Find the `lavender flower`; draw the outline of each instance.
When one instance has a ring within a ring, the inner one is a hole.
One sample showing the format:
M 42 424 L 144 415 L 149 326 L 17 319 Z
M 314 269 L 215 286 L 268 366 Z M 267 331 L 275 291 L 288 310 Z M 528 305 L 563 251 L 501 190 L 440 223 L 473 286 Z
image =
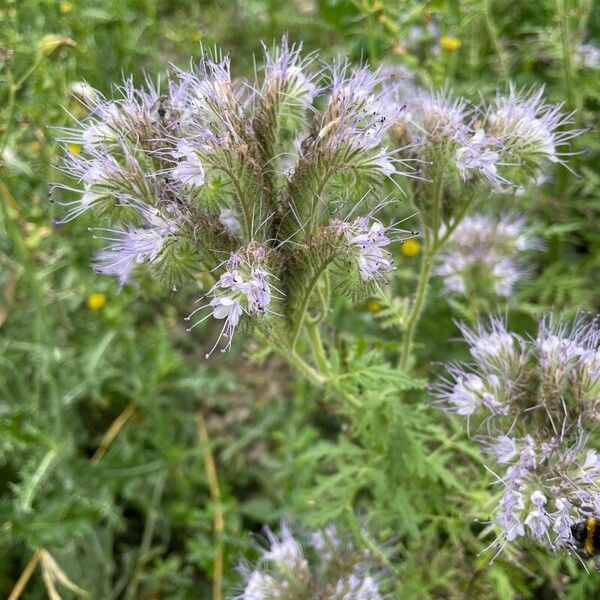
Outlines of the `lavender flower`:
M 401 234 L 414 235 L 414 233 L 400 230 L 393 226 L 385 226 L 380 221 L 373 219 L 372 215 L 367 215 L 351 222 L 339 221 L 333 223 L 332 228 L 343 235 L 346 240 L 353 259 L 356 263 L 362 281 L 366 283 L 376 283 L 380 281 L 385 281 L 387 275 L 395 269 L 390 252 L 385 249 L 391 243 L 402 240 Z
M 292 534 L 288 525 L 283 522 L 280 535 L 275 535 L 270 529 L 265 528 L 268 547 L 261 550 L 261 557 L 254 568 L 243 567 L 241 570 L 245 580 L 244 590 L 235 600 L 286 600 L 291 597 L 300 600 L 382 600 L 378 580 L 372 575 L 368 574 L 368 553 L 358 551 L 350 541 L 342 541 L 336 528 L 331 525 L 324 530 L 313 532 L 308 536 L 308 544 L 311 548 L 312 553 L 306 553 L 299 539 Z M 309 563 L 308 555 L 314 558 Z
M 174 219 L 163 216 L 157 209 L 138 205 L 136 207 L 149 226 L 143 228 L 131 227 L 122 230 L 118 229 L 96 228 L 94 230 L 102 233 L 94 237 L 110 242 L 107 248 L 98 252 L 95 260 L 96 264 L 95 269 L 98 273 L 116 276 L 121 286 L 125 285 L 129 280 L 134 267 L 143 263 L 151 263 L 157 259 L 161 252 L 167 239 L 177 233 L 179 223 Z
M 205 180 L 205 171 L 201 160 L 193 145 L 186 140 L 182 140 L 178 144 L 174 157 L 181 159 L 173 169 L 172 174 L 173 178 L 181 184 L 195 187 L 199 187 L 203 185 Z
M 468 296 L 476 291 L 503 297 L 511 296 L 516 283 L 523 279 L 526 264 L 524 257 L 526 250 L 542 249 L 542 244 L 527 231 L 524 218 L 511 216 L 503 216 L 497 219 L 484 215 L 473 215 L 464 219 L 456 228 L 446 245 L 438 256 L 434 273 L 442 277 L 446 291 L 451 294 Z M 440 235 L 446 230 L 444 226 Z
M 372 72 L 365 67 L 350 71 L 348 64 L 335 65 L 331 70 L 331 90 L 325 110 L 316 116 L 311 133 L 302 145 L 302 156 L 306 157 L 310 156 L 329 161 L 332 169 L 343 167 L 367 171 L 375 170 L 381 174 L 386 175 L 396 171 L 394 165 L 397 161 L 387 149 L 375 151 L 387 131 L 396 123 L 402 111 L 401 107 L 392 102 L 392 91 L 380 85 L 387 78 L 379 71 Z
M 494 148 L 494 142 L 487 139 L 483 130 L 479 129 L 470 137 L 464 139 L 464 144 L 457 149 L 456 154 L 456 165 L 464 181 L 471 179 L 475 173 L 480 173 L 496 186 L 508 182 L 499 175 L 497 164 L 500 158 L 500 154 Z
M 379 593 L 379 589 L 376 580 L 369 576 L 361 576 L 354 573 L 346 577 L 340 579 L 336 584 L 335 590 L 331 596 L 332 600 L 382 600 L 383 596 Z
M 594 69 L 600 66 L 600 49 L 596 45 L 589 43 L 582 43 L 576 48 L 575 55 L 578 60 L 585 68 Z
M 570 529 L 573 524 L 595 514 L 600 502 L 600 454 L 586 446 L 587 432 L 595 423 L 600 394 L 600 373 L 597 368 L 600 329 L 595 321 L 590 323 L 579 320 L 573 326 L 546 316 L 540 321 L 538 338 L 526 340 L 509 331 L 501 320 L 492 317 L 488 326 L 480 324 L 475 331 L 462 326 L 463 334 L 470 347 L 473 364 L 454 364 L 447 367 L 449 379 L 437 387 L 440 400 L 447 409 L 469 417 L 472 424 L 479 414 L 485 447 L 495 458 L 498 470 L 497 483 L 501 488 L 500 499 L 491 522 L 500 532 L 495 542 L 499 552 L 505 544 L 528 535 L 551 549 L 576 547 Z
M 222 352 L 230 348 L 235 331 L 242 316 L 254 317 L 266 314 L 271 311 L 269 307 L 276 291 L 271 281 L 273 277 L 267 269 L 267 249 L 255 243 L 251 243 L 248 247 L 232 254 L 225 264 L 225 269 L 215 284 L 209 291 L 207 295 L 212 297 L 208 304 L 199 307 L 189 315 L 188 320 L 200 311 L 209 308 L 211 312 L 191 326 L 190 330 L 211 316 L 218 320 L 223 320 L 224 324 L 220 334 L 212 349 L 206 356 L 210 356 L 220 342 L 223 336 L 228 340 Z
M 565 163 L 563 157 L 569 155 L 562 150 L 569 145 L 569 141 L 584 131 L 579 129 L 562 129 L 572 123 L 573 113 L 566 114 L 562 112 L 562 105 L 547 104 L 543 98 L 544 88 L 517 91 L 512 85 L 507 94 L 498 94 L 494 105 L 489 111 L 486 121 L 486 134 L 500 141 L 499 147 L 502 160 L 506 163 L 527 168 L 536 172 L 541 168 L 544 159 L 553 162 Z
M 455 145 L 462 144 L 471 131 L 470 123 L 472 119 L 472 112 L 463 99 L 453 99 L 449 94 L 442 92 L 427 92 L 421 89 L 414 98 L 406 100 L 407 107 L 404 119 L 408 126 L 410 144 L 420 147 L 434 148 L 438 144 Z
M 309 107 L 319 90 L 315 81 L 317 74 L 309 72 L 314 55 L 302 56 L 302 44 L 290 45 L 285 35 L 280 44 L 271 53 L 263 43 L 265 59 L 264 72 L 264 81 L 260 95 L 264 98 L 281 96 L 281 100 L 287 104 L 289 109 L 291 105 L 296 104 L 305 108 Z

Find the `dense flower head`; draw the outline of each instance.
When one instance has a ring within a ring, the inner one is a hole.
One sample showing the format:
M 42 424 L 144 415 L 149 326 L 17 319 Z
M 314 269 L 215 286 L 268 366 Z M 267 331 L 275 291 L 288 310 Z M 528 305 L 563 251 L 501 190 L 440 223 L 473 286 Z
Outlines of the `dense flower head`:
M 442 277 L 445 290 L 451 294 L 469 296 L 475 292 L 503 297 L 507 297 L 512 294 L 516 283 L 523 278 L 525 271 L 525 255 L 528 250 L 539 249 L 543 246 L 527 231 L 525 218 L 507 215 L 496 218 L 481 213 L 464 218 L 453 232 L 444 248 L 438 255 L 434 273 Z M 446 232 L 443 226 L 440 235 Z
M 329 235 L 337 209 L 332 189 L 349 178 L 358 185 L 346 195 L 342 214 L 354 214 L 366 189 L 375 190 L 384 180 L 398 173 L 399 158 L 386 147 L 386 135 L 404 109 L 392 101 L 393 90 L 384 84 L 385 73 L 363 66 L 353 67 L 347 62 L 320 67 L 315 53 L 303 54 L 301 44 L 292 44 L 285 36 L 278 45 L 264 49 L 264 62 L 256 68 L 254 82 L 233 77 L 230 58 L 217 50 L 205 52 L 186 69 L 175 69 L 161 89 L 147 79 L 139 89 L 128 77 L 110 99 L 86 85 L 79 94 L 90 114 L 73 128 L 60 130 L 65 147 L 64 173 L 73 183 L 58 183 L 53 191 L 53 199 L 67 210 L 60 216 L 65 223 L 85 213 L 92 219 L 107 219 L 106 228 L 98 227 L 95 235 L 108 240 L 108 247 L 98 253 L 94 262 L 97 272 L 116 276 L 122 285 L 130 281 L 134 268 L 141 264 L 150 265 L 149 274 L 169 286 L 195 282 L 199 274 L 216 279 L 206 296 L 208 303 L 193 312 L 208 311 L 194 326 L 210 316 L 224 323 L 217 343 L 228 349 L 239 323 L 267 325 L 286 337 L 296 319 L 304 319 L 304 304 L 296 299 L 315 287 L 309 281 L 316 262 L 321 273 L 351 254 L 361 279 L 356 287 L 383 280 L 392 267 L 386 247 L 397 238 L 396 230 L 362 218 L 349 223 L 343 235 Z
M 567 155 L 563 150 L 573 138 L 583 132 L 579 129 L 565 129 L 572 121 L 573 113 L 564 113 L 561 105 L 548 104 L 544 98 L 544 88 L 519 91 L 512 85 L 507 93 L 498 93 L 486 116 L 486 134 L 499 142 L 498 147 L 502 161 L 509 166 L 521 167 L 536 174 L 543 166 L 545 160 L 552 162 L 564 162 L 563 157 Z
M 201 297 L 198 302 L 210 296 L 210 301 L 194 310 L 187 319 L 190 319 L 199 312 L 209 308 L 209 313 L 192 325 L 190 330 L 211 316 L 218 320 L 224 321 L 222 330 L 212 350 L 207 354 L 207 358 L 218 345 L 224 336 L 227 340 L 222 352 L 230 348 L 236 328 L 244 315 L 249 318 L 266 315 L 271 312 L 271 303 L 274 298 L 281 299 L 273 283 L 274 276 L 269 272 L 268 259 L 269 249 L 253 241 L 245 248 L 233 253 L 224 264 L 223 270 L 217 281 L 205 296 Z
M 409 126 L 410 143 L 418 145 L 434 146 L 438 144 L 461 144 L 470 131 L 470 124 L 473 112 L 464 99 L 454 98 L 448 93 L 440 92 L 427 92 L 423 90 L 419 90 L 414 98 L 407 100 L 407 113 L 405 117 Z
M 392 133 L 397 144 L 404 147 L 414 159 L 424 161 L 427 178 L 441 167 L 448 173 L 457 172 L 463 183 L 484 181 L 499 189 L 535 182 L 547 163 L 566 163 L 570 141 L 584 130 L 569 128 L 573 115 L 564 113 L 561 105 L 549 104 L 544 100 L 544 87 L 518 91 L 512 84 L 507 93 L 498 93 L 493 101 L 487 105 L 483 102 L 473 105 L 461 98 L 454 98 L 447 92 L 433 92 L 396 85 L 396 102 L 406 107 Z
M 261 92 L 262 97 L 281 95 L 289 105 L 294 102 L 306 107 L 310 105 L 320 90 L 316 82 L 318 73 L 310 71 L 315 56 L 311 54 L 304 56 L 302 52 L 302 44 L 290 44 L 285 35 L 280 44 L 271 51 L 263 44 L 265 56 L 264 75 L 264 80 Z
M 293 535 L 288 524 L 282 523 L 279 535 L 274 534 L 270 529 L 265 528 L 267 548 L 261 548 L 261 555 L 254 568 L 243 567 L 241 570 L 245 580 L 243 592 L 237 596 L 238 600 L 381 600 L 380 585 L 375 576 L 369 573 L 369 556 L 365 552 L 361 552 L 332 525 L 309 534 L 305 543 L 301 543 L 298 537 Z
M 329 71 L 330 82 L 326 104 L 324 110 L 316 115 L 309 134 L 302 143 L 300 159 L 324 161 L 331 170 L 348 164 L 353 170 L 378 171 L 384 175 L 390 175 L 396 172 L 395 162 L 398 162 L 386 148 L 378 149 L 386 133 L 399 119 L 403 109 L 392 101 L 393 92 L 382 84 L 387 77 L 379 70 L 372 71 L 366 67 L 351 69 L 347 63 L 333 65 Z
M 596 425 L 600 395 L 600 329 L 596 321 L 588 322 L 581 319 L 572 325 L 547 316 L 540 320 L 537 338 L 526 339 L 509 331 L 502 320 L 492 317 L 487 325 L 480 323 L 476 330 L 461 326 L 473 360 L 472 364 L 452 364 L 447 367 L 448 379 L 437 388 L 443 406 L 480 424 L 481 440 L 487 452 L 495 459 L 497 483 L 501 488 L 499 503 L 491 521 L 501 532 L 495 543 L 501 548 L 506 543 L 526 535 L 540 541 L 553 550 L 562 547 L 575 548 L 570 526 L 584 518 L 598 514 L 600 506 L 600 454 L 587 446 L 588 433 Z

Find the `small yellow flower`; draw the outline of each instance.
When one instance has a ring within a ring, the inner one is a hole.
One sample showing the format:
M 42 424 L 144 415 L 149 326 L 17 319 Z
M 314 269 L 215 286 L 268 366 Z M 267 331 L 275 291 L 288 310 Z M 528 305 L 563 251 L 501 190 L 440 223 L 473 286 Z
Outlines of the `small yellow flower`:
M 367 310 L 372 313 L 375 314 L 379 313 L 382 310 L 383 306 L 379 300 L 372 298 L 367 301 L 366 306 Z
M 106 298 L 105 294 L 101 293 L 92 293 L 87 297 L 86 302 L 87 307 L 91 310 L 98 310 L 102 308 L 106 303 Z
M 67 146 L 69 151 L 74 155 L 78 155 L 80 154 L 82 149 L 80 145 L 73 143 L 68 143 Z
M 461 40 L 455 37 L 445 35 L 440 38 L 440 45 L 443 50 L 449 52 L 455 52 L 460 48 L 462 44 Z
M 417 255 L 420 251 L 420 244 L 417 240 L 413 239 L 409 239 L 402 243 L 401 248 L 403 255 L 409 257 L 413 257 Z
M 73 4 L 67 0 L 63 0 L 60 4 L 59 9 L 60 13 L 64 15 L 69 14 L 73 9 Z

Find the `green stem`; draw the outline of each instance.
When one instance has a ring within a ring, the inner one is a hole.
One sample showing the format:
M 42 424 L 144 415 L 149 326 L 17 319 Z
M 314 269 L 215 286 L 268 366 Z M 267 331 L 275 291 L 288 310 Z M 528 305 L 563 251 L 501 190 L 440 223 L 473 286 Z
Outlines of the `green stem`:
M 403 371 L 407 368 L 416 328 L 424 307 L 429 280 L 435 259 L 439 251 L 455 230 L 471 207 L 476 196 L 476 190 L 473 190 L 456 215 L 451 224 L 447 226 L 443 235 L 438 237 L 441 206 L 441 199 L 443 172 L 435 180 L 434 196 L 431 237 L 426 226 L 424 230 L 425 238 L 425 252 L 422 260 L 416 294 L 407 320 L 407 324 L 400 356 L 399 366 Z
M 321 269 L 316 272 L 307 285 L 303 303 L 298 315 L 296 315 L 291 334 L 291 348 L 295 350 L 304 322 L 305 324 L 309 304 L 313 293 L 318 284 L 319 280 L 326 272 L 329 262 L 327 262 Z M 322 305 L 324 305 L 325 301 L 324 297 L 321 296 Z M 325 314 L 322 314 L 320 318 L 324 318 Z M 324 310 L 325 313 L 328 306 Z M 327 289 L 329 284 L 327 283 Z
M 572 87 L 572 72 L 571 61 L 570 40 L 568 18 L 565 5 L 565 0 L 556 0 L 557 11 L 560 23 L 562 50 L 563 66 L 565 82 L 565 93 L 567 105 L 571 109 L 573 108 Z
M 412 347 L 415 330 L 424 306 L 428 284 L 436 253 L 433 245 L 432 249 L 426 252 L 423 257 L 416 294 L 408 318 L 401 351 L 399 366 L 402 370 L 406 370 Z
M 322 386 L 326 383 L 326 379 L 325 375 L 320 373 L 311 366 L 290 347 L 286 344 L 268 337 L 267 335 L 261 332 L 270 345 L 279 353 L 281 357 L 310 381 L 316 385 Z
M 434 178 L 433 204 L 432 211 L 431 227 L 432 235 L 431 239 L 426 238 L 426 242 L 429 241 L 432 245 L 435 245 L 439 234 L 439 230 L 441 207 L 441 200 L 443 185 L 444 170 L 442 167 Z M 430 250 L 429 246 L 426 243 L 426 251 Z
M 163 475 L 155 485 L 145 524 L 139 549 L 132 577 L 125 591 L 124 596 L 125 600 L 131 600 L 137 596 L 138 586 L 143 574 L 143 569 L 145 564 L 148 559 L 159 513 L 160 504 L 166 481 L 166 475 Z
M 485 24 L 488 30 L 492 44 L 495 50 L 499 60 L 502 75 L 505 80 L 510 79 L 510 74 L 507 63 L 506 55 L 493 20 L 491 11 L 490 0 L 483 0 L 483 12 Z
M 330 372 L 330 367 L 322 341 L 318 322 L 308 318 L 305 322 L 305 327 L 315 361 L 321 373 L 326 374 Z

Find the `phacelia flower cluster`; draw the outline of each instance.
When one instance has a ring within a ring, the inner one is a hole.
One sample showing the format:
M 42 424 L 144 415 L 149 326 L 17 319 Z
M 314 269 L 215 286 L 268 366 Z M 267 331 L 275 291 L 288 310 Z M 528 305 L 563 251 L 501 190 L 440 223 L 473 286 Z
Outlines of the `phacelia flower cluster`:
M 542 248 L 540 241 L 533 237 L 526 227 L 525 218 L 505 215 L 499 218 L 481 214 L 474 214 L 463 219 L 458 225 L 437 257 L 434 274 L 441 276 L 447 293 L 469 297 L 478 296 L 494 296 L 507 297 L 512 294 L 516 283 L 526 274 L 526 259 L 527 251 Z M 443 226 L 439 236 L 444 236 L 446 227 Z
M 207 358 L 218 345 L 223 337 L 227 340 L 222 352 L 230 348 L 235 330 L 242 316 L 252 317 L 258 315 L 266 315 L 273 312 L 270 305 L 273 299 L 282 300 L 283 298 L 272 282 L 273 276 L 269 271 L 268 262 L 269 249 L 253 241 L 247 248 L 233 253 L 227 261 L 224 267 L 224 271 L 206 296 L 211 298 L 207 304 L 195 309 L 187 319 L 189 320 L 196 314 L 208 308 L 208 314 L 194 323 L 190 330 L 211 316 L 218 320 L 223 320 L 223 326 L 220 334 L 212 350 L 207 354 Z
M 346 222 L 343 235 L 333 233 L 334 214 L 356 215 L 364 199 L 364 184 L 346 193 L 340 207 L 336 184 L 345 176 L 364 183 L 373 194 L 382 181 L 397 174 L 400 161 L 388 148 L 386 135 L 404 110 L 393 101 L 393 92 L 383 84 L 383 72 L 345 63 L 319 67 L 314 54 L 303 55 L 301 45 L 291 45 L 285 37 L 278 46 L 267 50 L 253 83 L 232 77 L 229 56 L 206 53 L 188 69 L 175 70 L 163 91 L 148 82 L 139 90 L 129 78 L 111 99 L 87 88 L 84 100 L 90 115 L 74 128 L 61 131 L 66 150 L 63 171 L 75 184 L 58 183 L 53 192 L 54 200 L 67 209 L 61 215 L 63 223 L 85 214 L 97 220 L 106 219 L 106 227 L 96 227 L 96 237 L 107 242 L 106 248 L 99 251 L 94 264 L 99 272 L 117 277 L 122 286 L 130 281 L 142 264 L 168 287 L 213 278 L 209 291 L 200 296 L 201 307 L 191 314 L 200 316 L 193 326 L 210 317 L 223 324 L 215 346 L 229 348 L 238 326 L 245 323 L 284 339 L 304 319 L 311 295 L 319 286 L 317 275 L 337 277 L 333 265 L 342 258 L 360 285 L 381 284 L 393 268 L 386 246 L 400 238 L 397 232 L 365 217 Z
M 261 549 L 261 557 L 254 568 L 242 567 L 245 582 L 243 591 L 235 600 L 382 600 L 377 577 L 369 573 L 369 562 L 368 555 L 358 551 L 352 543 L 341 539 L 335 527 L 330 526 L 309 535 L 304 547 L 291 532 L 288 525 L 284 523 L 278 536 L 265 527 L 268 547 Z
M 495 473 L 500 491 L 500 499 L 492 518 L 492 527 L 500 532 L 494 543 L 499 551 L 508 543 L 525 536 L 538 541 L 553 551 L 562 548 L 573 549 L 577 547 L 570 527 L 587 517 L 600 515 L 600 452 L 588 446 L 588 435 L 597 424 L 600 399 L 600 328 L 596 321 L 579 320 L 571 325 L 549 316 L 540 320 L 537 338 L 526 339 L 508 330 L 503 320 L 492 317 L 487 325 L 481 324 L 474 330 L 461 327 L 473 361 L 469 364 L 452 364 L 447 367 L 448 378 L 437 389 L 443 407 L 469 419 L 471 431 L 475 426 L 483 446 L 495 463 L 491 470 Z
M 535 181 L 549 163 L 565 163 L 565 157 L 569 155 L 570 141 L 583 131 L 571 128 L 573 114 L 563 112 L 562 106 L 545 103 L 543 88 L 519 91 L 511 85 L 507 93 L 498 93 L 493 103 L 473 105 L 462 99 L 456 99 L 446 92 L 428 92 L 415 88 L 394 86 L 398 93 L 397 102 L 407 107 L 393 130 L 397 144 L 409 149 L 415 161 L 420 161 L 426 178 L 432 180 L 440 176 L 440 168 L 447 180 L 457 179 L 464 184 L 486 182 L 495 188 L 516 187 Z

